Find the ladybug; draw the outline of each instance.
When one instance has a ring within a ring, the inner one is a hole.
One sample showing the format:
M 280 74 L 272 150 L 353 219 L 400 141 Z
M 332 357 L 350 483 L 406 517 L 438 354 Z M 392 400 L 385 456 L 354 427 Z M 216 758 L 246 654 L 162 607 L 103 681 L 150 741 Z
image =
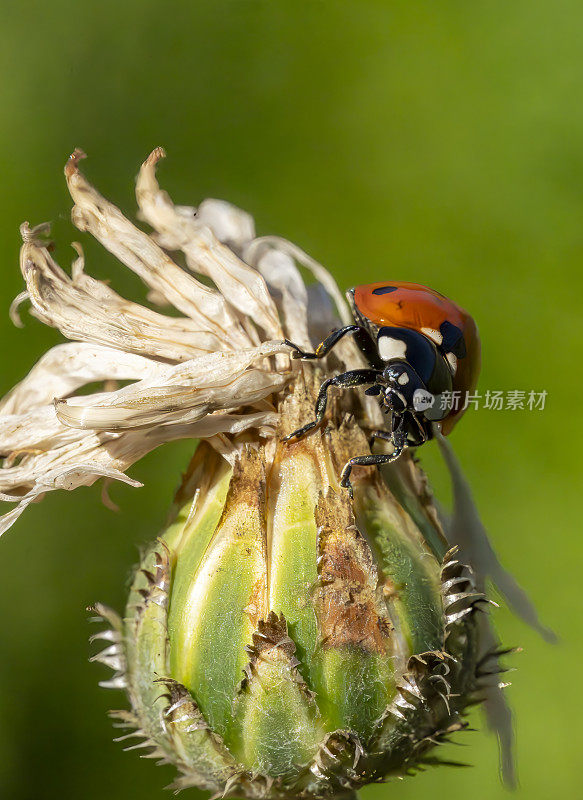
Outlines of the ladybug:
M 396 460 L 406 448 L 419 446 L 432 437 L 432 422 L 440 421 L 443 434 L 448 434 L 465 411 L 465 396 L 475 390 L 480 369 L 481 355 L 480 341 L 475 321 L 466 311 L 438 292 L 420 284 L 405 282 L 382 282 L 354 287 L 346 293 L 356 323 L 335 330 L 311 353 L 286 340 L 293 349 L 292 357 L 304 360 L 318 359 L 326 356 L 343 336 L 351 333 L 369 364 L 368 368 L 347 371 L 323 382 L 320 388 L 315 408 L 316 420 L 286 436 L 285 440 L 298 439 L 321 423 L 326 410 L 328 389 L 332 386 L 348 388 L 369 384 L 365 394 L 378 396 L 382 410 L 391 417 L 388 429 L 372 431 L 371 446 L 376 437 L 393 443 L 393 452 L 389 454 L 372 454 L 352 458 L 343 469 L 340 483 L 352 494 L 350 475 L 353 466 L 378 465 Z

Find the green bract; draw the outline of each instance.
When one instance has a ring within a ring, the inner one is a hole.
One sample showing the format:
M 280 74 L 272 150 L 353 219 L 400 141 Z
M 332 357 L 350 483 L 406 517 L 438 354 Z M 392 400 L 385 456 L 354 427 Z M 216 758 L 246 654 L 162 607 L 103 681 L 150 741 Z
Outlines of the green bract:
M 136 575 L 123 621 L 99 605 L 98 612 L 113 623 L 113 641 L 100 658 L 118 670 L 112 685 L 126 687 L 132 710 L 113 714 L 152 756 L 175 764 L 180 774 L 175 787 L 197 786 L 225 796 L 270 797 L 343 795 L 369 782 L 406 773 L 416 765 L 434 761 L 428 751 L 454 731 L 465 727 L 462 712 L 477 690 L 478 652 L 476 610 L 485 597 L 474 589 L 471 573 L 445 546 L 417 469 L 410 459 L 389 479 L 409 503 L 406 512 L 379 473 L 366 469 L 355 473 L 353 504 L 336 479 L 349 453 L 362 451 L 366 437 L 349 417 L 294 444 L 275 443 L 309 411 L 314 375 L 308 386 L 300 378 L 281 405 L 281 435 L 266 445 L 249 437 L 238 442 L 233 466 L 204 443 L 200 444 L 177 496 L 175 519 L 146 555 Z

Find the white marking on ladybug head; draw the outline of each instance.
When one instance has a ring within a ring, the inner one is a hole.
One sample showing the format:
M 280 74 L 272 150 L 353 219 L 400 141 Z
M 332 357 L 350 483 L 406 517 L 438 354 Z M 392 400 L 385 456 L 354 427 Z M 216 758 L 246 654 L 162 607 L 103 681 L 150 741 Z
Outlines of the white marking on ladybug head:
M 409 378 L 408 373 L 404 372 L 398 377 L 397 382 L 401 385 L 405 385 L 409 382 Z
M 440 331 L 430 328 L 421 328 L 421 333 L 422 333 L 436 343 L 437 345 L 441 345 L 443 341 L 443 337 Z
M 452 353 L 450 352 L 446 354 L 446 358 L 451 368 L 454 375 L 456 374 L 457 368 L 457 357 Z
M 381 334 L 378 339 L 378 349 L 380 357 L 385 361 L 389 361 L 395 359 L 406 359 L 406 342 L 391 337 L 385 334 Z

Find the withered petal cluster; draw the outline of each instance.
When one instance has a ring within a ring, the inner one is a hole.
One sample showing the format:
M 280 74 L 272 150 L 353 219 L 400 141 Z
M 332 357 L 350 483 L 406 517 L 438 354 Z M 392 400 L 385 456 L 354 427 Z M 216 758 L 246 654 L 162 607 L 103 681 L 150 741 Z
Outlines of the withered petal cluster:
M 212 438 L 224 453 L 230 447 L 224 436 L 252 428 L 264 435 L 272 433 L 276 416 L 268 398 L 287 384 L 292 376 L 279 314 L 265 280 L 272 280 L 275 291 L 281 295 L 284 323 L 297 341 L 309 344 L 307 329 L 308 294 L 292 257 L 275 243 L 255 238 L 252 217 L 224 202 L 207 199 L 197 209 L 175 206 L 156 181 L 155 166 L 164 153 L 158 147 L 141 166 L 136 192 L 141 216 L 153 229 L 150 234 L 139 229 L 91 186 L 77 166 L 83 154 L 76 150 L 64 169 L 73 202 L 72 219 L 79 230 L 88 232 L 144 281 L 152 299 L 179 314 L 164 313 L 130 301 L 85 272 L 81 245 L 73 244 L 78 254 L 69 276 L 53 259 L 46 226 L 22 226 L 21 270 L 27 286 L 13 304 L 12 315 L 18 323 L 17 306 L 29 299 L 33 316 L 60 331 L 74 343 L 59 345 L 45 354 L 25 378 L 0 401 L 0 456 L 5 460 L 0 475 L 0 499 L 18 504 L 0 519 L 0 534 L 10 527 L 28 505 L 49 490 L 78 488 L 105 477 L 140 485 L 124 473 L 132 464 L 163 443 L 182 438 Z M 102 391 L 78 395 L 87 384 L 103 384 Z M 168 251 L 183 253 L 187 270 L 178 265 Z M 330 317 L 330 308 L 317 312 L 323 322 Z M 214 288 L 199 280 L 209 278 Z

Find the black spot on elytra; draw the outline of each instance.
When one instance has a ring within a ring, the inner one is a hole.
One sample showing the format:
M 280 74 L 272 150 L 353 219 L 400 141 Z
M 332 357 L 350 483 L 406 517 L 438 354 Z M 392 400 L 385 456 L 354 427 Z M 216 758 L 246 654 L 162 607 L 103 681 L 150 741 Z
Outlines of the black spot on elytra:
M 467 352 L 462 330 L 452 323 L 446 320 L 440 326 L 440 333 L 442 334 L 443 340 L 440 347 L 443 351 L 452 353 L 458 358 L 464 358 Z
M 379 287 L 375 288 L 372 292 L 372 294 L 377 295 L 382 295 L 390 293 L 397 290 L 398 287 L 390 286 L 385 286 L 383 287 Z

